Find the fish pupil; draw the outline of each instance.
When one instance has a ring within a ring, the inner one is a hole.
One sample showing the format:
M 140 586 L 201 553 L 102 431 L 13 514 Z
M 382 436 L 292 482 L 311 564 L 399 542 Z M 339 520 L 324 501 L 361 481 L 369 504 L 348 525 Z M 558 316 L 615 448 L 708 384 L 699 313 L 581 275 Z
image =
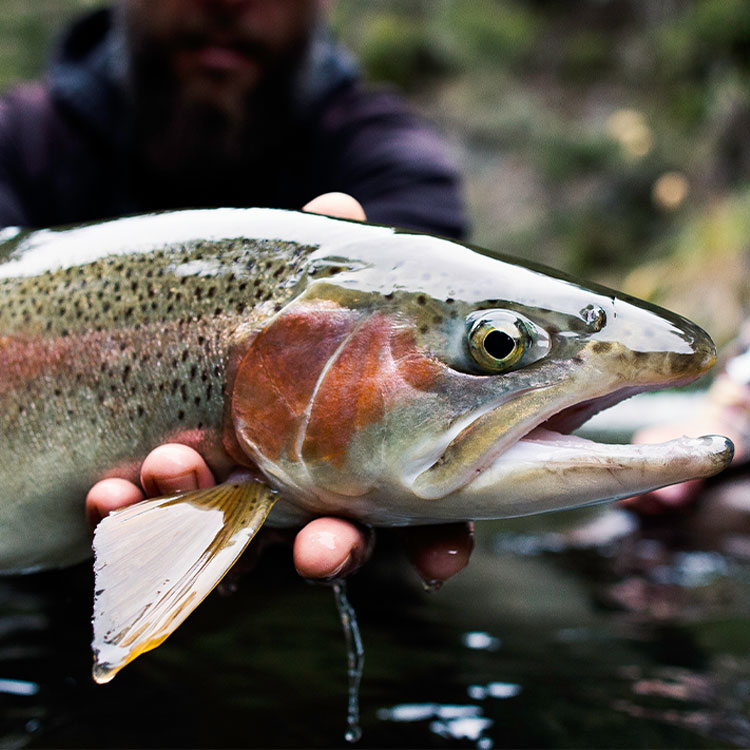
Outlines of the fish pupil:
M 501 360 L 505 359 L 512 354 L 516 346 L 515 340 L 507 333 L 503 331 L 495 329 L 487 334 L 484 339 L 483 344 L 485 350 L 488 355 L 494 359 Z

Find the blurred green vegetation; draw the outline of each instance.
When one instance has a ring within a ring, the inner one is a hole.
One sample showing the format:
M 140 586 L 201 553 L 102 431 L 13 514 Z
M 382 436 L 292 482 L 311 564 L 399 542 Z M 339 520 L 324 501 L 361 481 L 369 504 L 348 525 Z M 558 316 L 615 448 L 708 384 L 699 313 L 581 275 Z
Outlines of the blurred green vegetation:
M 463 172 L 476 243 L 618 286 L 640 279 L 637 287 L 691 313 L 707 277 L 703 266 L 685 262 L 698 235 L 710 250 L 704 255 L 735 269 L 745 267 L 749 241 L 742 237 L 728 248 L 720 244 L 741 233 L 726 231 L 721 222 L 743 222 L 750 181 L 750 4 L 745 0 L 685 0 L 679 3 L 655 3 L 650 0 L 483 0 L 338 0 L 333 11 L 334 33 L 357 54 L 370 81 L 397 87 L 442 129 Z M 0 32 L 0 89 L 42 72 L 53 37 L 74 12 L 100 4 L 102 0 L 2 0 Z M 695 317 L 710 329 L 731 330 L 745 312 L 746 299 L 734 297 L 721 309 L 704 309 Z M 644 273 L 660 273 L 659 284 L 643 284 Z
M 466 191 L 474 224 L 473 240 L 486 247 L 526 257 L 647 296 L 693 316 L 724 342 L 748 312 L 747 273 L 750 237 L 746 231 L 750 182 L 750 4 L 745 0 L 689 0 L 679 3 L 654 3 L 649 0 L 493 0 L 481 3 L 470 0 L 350 0 L 339 4 L 334 18 L 337 34 L 357 53 L 370 80 L 402 87 L 418 107 L 444 130 L 465 173 Z
M 0 90 L 4 90 L 18 81 L 34 77 L 42 73 L 57 33 L 70 18 L 84 9 L 103 4 L 103 0 L 35 0 L 31 3 L 27 0 L 0 0 Z

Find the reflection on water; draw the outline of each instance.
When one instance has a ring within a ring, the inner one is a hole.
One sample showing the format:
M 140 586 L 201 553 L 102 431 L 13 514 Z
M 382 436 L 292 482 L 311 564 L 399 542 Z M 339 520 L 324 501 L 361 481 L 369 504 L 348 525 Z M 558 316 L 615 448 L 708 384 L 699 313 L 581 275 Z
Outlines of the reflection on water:
M 361 687 L 361 747 L 501 748 L 506 747 L 750 747 L 750 558 L 740 511 L 750 503 L 750 486 L 737 482 L 694 514 L 660 520 L 640 529 L 631 516 L 592 511 L 478 525 L 477 549 L 470 568 L 435 594 L 425 593 L 390 534 L 380 534 L 377 558 L 349 584 L 349 596 L 357 611 L 368 660 Z M 231 595 L 213 594 L 165 645 L 137 660 L 109 685 L 97 686 L 91 681 L 90 620 L 92 578 L 90 566 L 0 581 L 0 748 L 98 747 L 343 747 L 347 702 L 346 651 L 330 588 L 310 585 L 296 578 L 286 549 L 269 552 Z

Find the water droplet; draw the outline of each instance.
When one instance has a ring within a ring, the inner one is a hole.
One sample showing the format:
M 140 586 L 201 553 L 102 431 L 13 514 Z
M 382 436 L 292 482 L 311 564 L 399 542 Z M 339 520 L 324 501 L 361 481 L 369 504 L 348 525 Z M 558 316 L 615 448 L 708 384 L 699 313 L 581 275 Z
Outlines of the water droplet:
M 422 584 L 424 589 L 428 593 L 433 593 L 438 591 L 443 585 L 444 581 L 437 579 L 430 580 L 423 580 Z

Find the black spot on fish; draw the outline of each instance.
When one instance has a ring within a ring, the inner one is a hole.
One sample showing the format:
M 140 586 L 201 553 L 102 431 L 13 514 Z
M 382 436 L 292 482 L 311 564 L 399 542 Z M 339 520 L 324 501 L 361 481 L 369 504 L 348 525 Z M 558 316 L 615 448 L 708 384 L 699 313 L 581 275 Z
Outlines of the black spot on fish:
M 612 343 L 607 341 L 596 341 L 592 343 L 591 348 L 592 352 L 596 354 L 602 354 L 607 352 L 612 349 Z

